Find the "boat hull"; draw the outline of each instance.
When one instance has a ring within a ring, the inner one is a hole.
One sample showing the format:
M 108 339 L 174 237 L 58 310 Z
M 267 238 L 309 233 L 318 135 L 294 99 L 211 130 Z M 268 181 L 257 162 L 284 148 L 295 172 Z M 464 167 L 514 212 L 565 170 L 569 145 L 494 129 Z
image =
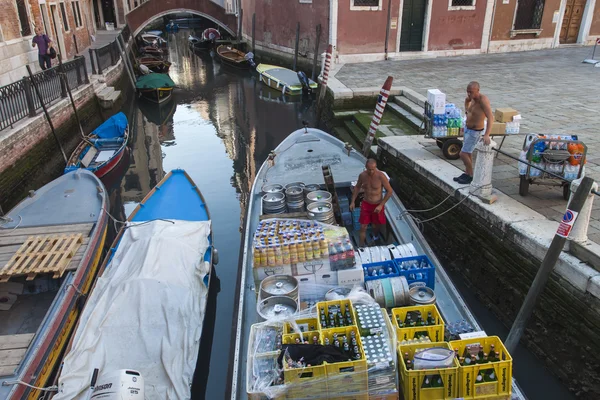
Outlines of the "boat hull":
M 168 100 L 172 96 L 172 92 L 173 88 L 158 88 L 156 89 L 138 89 L 141 95 L 146 99 L 152 102 L 157 103 L 162 103 Z
M 83 168 L 94 173 L 97 177 L 102 178 L 113 170 L 119 163 L 122 160 L 124 152 L 128 142 L 129 136 L 128 126 L 125 131 L 122 144 L 109 160 L 94 167 Z M 82 141 L 74 151 L 71 156 L 64 173 L 69 173 L 68 166 L 77 166 L 80 162 L 80 155 L 91 146 L 88 142 Z

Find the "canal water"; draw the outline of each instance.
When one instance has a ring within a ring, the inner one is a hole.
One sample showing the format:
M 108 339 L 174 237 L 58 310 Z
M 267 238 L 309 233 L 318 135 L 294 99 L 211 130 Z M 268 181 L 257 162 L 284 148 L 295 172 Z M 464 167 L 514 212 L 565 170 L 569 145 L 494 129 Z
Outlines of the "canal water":
M 225 399 L 230 386 L 231 357 L 238 276 L 240 268 L 240 254 L 247 196 L 257 171 L 270 152 L 290 133 L 302 126 L 302 121 L 308 121 L 310 126 L 315 126 L 315 109 L 310 100 L 283 98 L 280 93 L 265 87 L 248 71 L 237 71 L 221 64 L 209 53 L 195 53 L 186 45 L 189 31 L 183 30 L 176 34 L 170 34 L 168 58 L 173 64 L 169 73 L 177 86 L 170 102 L 158 106 L 130 96 L 121 109 L 129 118 L 132 137 L 132 148 L 106 186 L 110 194 L 111 213 L 117 220 L 125 220 L 133 209 L 167 172 L 175 168 L 184 168 L 201 190 L 210 210 L 215 242 L 220 257 L 212 284 L 196 373 L 192 388 L 193 399 Z M 514 372 L 530 399 L 571 399 L 571 395 L 529 351 L 519 348 Z M 506 336 L 503 326 L 457 281 L 459 289 L 487 332 Z

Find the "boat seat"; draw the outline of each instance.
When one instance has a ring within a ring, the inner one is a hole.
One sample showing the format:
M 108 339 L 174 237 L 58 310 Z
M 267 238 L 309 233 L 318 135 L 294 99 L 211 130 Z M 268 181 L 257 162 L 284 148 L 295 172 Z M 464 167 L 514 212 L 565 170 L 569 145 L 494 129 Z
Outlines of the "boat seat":
M 81 163 L 86 169 L 93 162 L 95 157 L 98 152 L 98 150 L 94 147 L 90 146 L 89 150 L 87 152 L 83 158 L 81 159 Z

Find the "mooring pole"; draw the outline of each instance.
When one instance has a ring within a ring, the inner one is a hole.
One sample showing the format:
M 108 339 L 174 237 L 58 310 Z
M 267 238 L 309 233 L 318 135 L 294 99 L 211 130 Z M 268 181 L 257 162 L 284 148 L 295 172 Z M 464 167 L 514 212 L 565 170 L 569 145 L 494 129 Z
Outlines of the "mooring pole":
M 297 71 L 297 63 L 299 47 L 299 40 L 300 28 L 300 24 L 298 21 L 296 29 L 295 48 L 294 54 L 293 69 L 295 71 Z
M 251 37 L 252 43 L 252 51 L 255 55 L 255 29 L 256 19 L 256 15 L 257 14 L 253 13 L 252 20 L 252 39 Z
M 30 77 L 33 86 L 40 103 L 50 127 L 57 144 L 60 149 L 64 159 L 65 163 L 68 163 L 68 159 L 60 142 L 57 136 L 52 122 L 39 90 L 38 86 L 33 77 L 30 66 L 26 64 L 26 68 Z
M 381 89 L 379 94 L 374 112 L 371 123 L 363 145 L 363 154 L 366 158 L 369 154 L 370 148 L 384 112 L 391 89 L 393 77 L 389 75 Z
M 116 42 L 124 64 L 124 68 L 127 72 L 127 74 L 134 90 L 135 92 L 136 87 L 135 80 L 133 76 L 132 75 L 132 69 L 131 71 L 132 66 L 129 65 L 126 52 L 121 43 L 118 36 L 117 35 Z
M 323 101 L 326 93 L 329 73 L 331 64 L 332 54 L 332 46 L 333 45 L 329 44 L 327 50 L 325 58 L 324 69 L 322 75 L 323 75 L 319 90 L 319 95 L 317 101 L 317 123 L 319 123 L 322 114 L 323 106 Z
M 316 25 L 316 37 L 314 54 L 312 72 L 311 78 L 314 82 L 315 81 L 316 75 L 316 70 L 318 59 L 319 44 L 320 40 L 321 32 L 321 24 Z
M 570 231 L 590 192 L 594 181 L 588 177 L 584 177 L 580 185 L 571 200 L 543 261 L 538 271 L 507 337 L 505 344 L 509 353 L 513 353 L 521 338 L 538 299 L 542 292 L 562 251 Z

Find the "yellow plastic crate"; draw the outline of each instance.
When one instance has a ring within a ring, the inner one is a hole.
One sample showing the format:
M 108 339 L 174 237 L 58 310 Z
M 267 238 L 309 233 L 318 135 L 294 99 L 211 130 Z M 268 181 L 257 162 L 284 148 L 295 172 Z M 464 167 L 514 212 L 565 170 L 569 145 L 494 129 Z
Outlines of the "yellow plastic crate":
M 368 399 L 371 400 L 398 400 L 399 398 L 399 394 L 396 390 L 395 392 L 387 394 L 369 394 Z
M 286 387 L 286 399 L 315 399 L 326 398 L 328 387 L 326 371 L 325 365 L 302 368 L 296 368 L 290 369 L 284 362 L 284 380 Z
M 440 342 L 444 340 L 444 322 L 436 306 L 434 305 L 428 305 L 424 306 L 415 306 L 392 308 L 392 323 L 396 331 L 397 339 L 399 341 L 411 339 L 415 338 L 415 334 L 419 332 L 426 332 L 432 342 Z M 430 311 L 433 317 L 438 324 L 419 327 L 405 328 L 400 328 L 397 321 L 399 317 L 404 323 L 407 313 L 418 310 L 425 319 Z
M 453 367 L 422 370 L 407 370 L 404 358 L 404 353 L 407 353 L 412 360 L 416 350 L 437 347 L 442 347 L 447 349 L 451 349 L 450 345 L 445 342 L 434 342 L 432 343 L 423 343 L 398 346 L 398 363 L 400 372 L 401 384 L 404 400 L 438 400 L 453 399 L 457 397 L 458 389 L 458 362 L 455 358 Z M 428 382 L 434 382 L 438 379 L 441 379 L 442 385 L 438 387 L 424 387 Z
M 319 329 L 319 326 L 317 318 L 303 318 L 295 320 L 295 321 L 299 328 L 305 332 L 308 331 L 314 331 Z M 285 322 L 283 328 L 283 333 L 286 334 L 296 333 L 293 327 L 289 322 Z
M 296 344 L 296 339 L 300 339 L 301 344 L 303 339 L 308 340 L 308 344 L 314 344 L 313 339 L 316 335 L 317 339 L 317 344 L 323 344 L 321 338 L 321 331 L 307 331 L 309 332 L 287 334 L 283 335 L 282 344 Z
M 326 326 L 321 326 L 321 314 L 325 314 L 327 320 L 329 316 L 329 307 L 335 305 L 339 305 L 341 309 L 342 314 L 345 318 L 345 308 L 347 304 L 351 314 L 352 320 L 351 326 L 356 326 L 356 315 L 351 301 L 347 299 L 342 300 L 336 300 L 330 301 L 318 302 L 316 306 L 317 310 L 317 317 L 320 330 L 329 329 L 333 329 Z
M 452 349 L 458 349 L 458 356 L 462 357 L 466 346 L 478 343 L 484 347 L 483 351 L 488 354 L 492 344 L 496 351 L 500 353 L 500 361 L 490 363 L 459 367 L 459 396 L 468 399 L 490 399 L 509 398 L 512 391 L 512 358 L 502 342 L 496 335 L 487 337 L 453 341 L 449 343 Z M 477 378 L 480 372 L 484 372 L 491 371 L 493 369 L 497 381 L 485 381 L 478 383 Z
M 277 399 L 275 400 L 285 399 L 285 387 L 281 385 L 279 386 L 270 386 L 267 394 L 265 390 L 259 390 L 258 388 L 254 388 L 254 377 L 250 373 L 247 377 L 247 381 L 246 385 L 248 398 L 252 400 L 264 400 Z M 268 370 L 271 365 L 274 369 L 277 362 L 278 352 L 273 353 L 261 354 L 256 354 L 253 356 L 248 357 L 247 366 L 251 370 L 255 362 L 265 362 Z

